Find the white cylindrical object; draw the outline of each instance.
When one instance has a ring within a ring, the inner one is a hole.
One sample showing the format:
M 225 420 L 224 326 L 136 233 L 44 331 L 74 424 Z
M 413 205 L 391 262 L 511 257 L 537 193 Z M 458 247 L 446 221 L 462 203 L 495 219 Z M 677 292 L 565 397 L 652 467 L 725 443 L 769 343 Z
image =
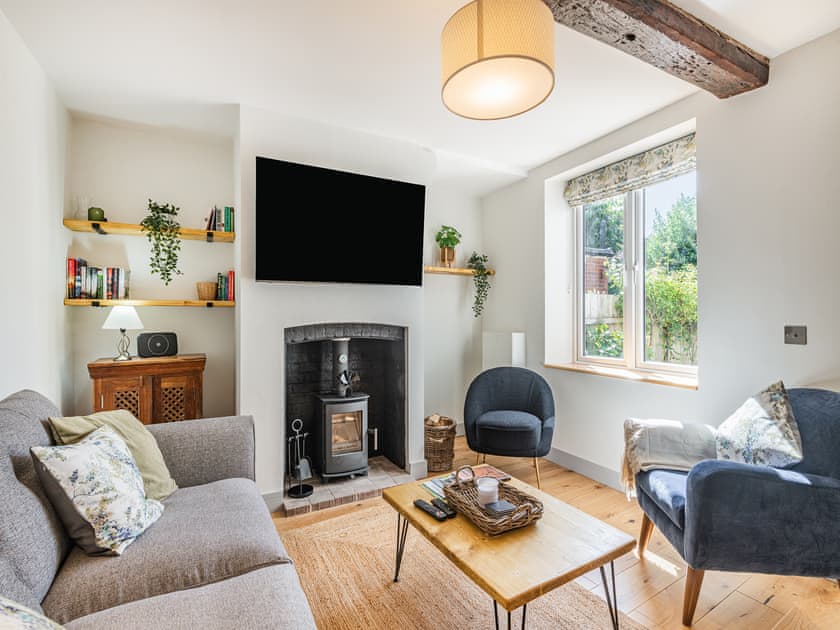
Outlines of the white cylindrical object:
M 484 506 L 498 500 L 498 491 L 499 483 L 497 479 L 488 477 L 482 477 L 477 480 L 476 483 L 479 505 Z

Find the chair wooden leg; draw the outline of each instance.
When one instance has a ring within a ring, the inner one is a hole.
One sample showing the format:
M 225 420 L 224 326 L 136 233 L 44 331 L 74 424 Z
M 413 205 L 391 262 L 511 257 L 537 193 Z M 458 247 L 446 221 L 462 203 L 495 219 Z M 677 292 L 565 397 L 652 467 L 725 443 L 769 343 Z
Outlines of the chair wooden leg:
M 486 454 L 487 453 L 483 454 L 482 462 L 485 463 L 486 463 Z
M 477 465 L 480 463 L 481 457 L 481 453 L 476 453 L 476 460 L 475 465 Z
M 682 623 L 686 626 L 691 626 L 697 605 L 705 571 L 688 567 L 687 571 L 686 582 L 684 597 Z
M 541 480 L 540 476 L 539 459 L 536 457 L 534 457 L 534 463 L 536 470 L 537 487 L 541 490 Z
M 654 526 L 647 514 L 644 513 L 637 547 L 639 557 L 642 557 L 647 547 L 653 532 Z

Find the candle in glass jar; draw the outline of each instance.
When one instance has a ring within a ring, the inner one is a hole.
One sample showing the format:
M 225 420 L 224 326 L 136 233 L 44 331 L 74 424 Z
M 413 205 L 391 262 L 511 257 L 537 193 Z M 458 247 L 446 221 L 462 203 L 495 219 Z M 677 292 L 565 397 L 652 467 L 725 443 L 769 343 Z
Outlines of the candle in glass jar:
M 479 505 L 483 506 L 498 500 L 498 486 L 499 484 L 497 479 L 486 477 L 477 479 L 476 484 L 478 496 L 478 501 Z

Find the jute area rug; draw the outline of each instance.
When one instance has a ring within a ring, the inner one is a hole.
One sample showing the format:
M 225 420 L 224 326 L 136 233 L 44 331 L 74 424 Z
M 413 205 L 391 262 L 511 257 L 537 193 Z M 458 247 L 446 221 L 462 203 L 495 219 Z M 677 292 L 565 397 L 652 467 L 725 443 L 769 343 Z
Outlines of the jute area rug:
M 284 533 L 283 540 L 295 564 L 319 630 L 370 629 L 420 630 L 427 629 L 487 630 L 494 628 L 492 600 L 437 550 L 410 526 L 399 582 L 393 583 L 396 530 L 396 512 L 380 499 L 357 511 Z M 606 603 L 573 581 L 528 604 L 526 627 L 531 630 L 598 630 L 611 628 Z M 622 614 L 621 629 L 644 630 L 641 626 Z M 512 625 L 519 629 L 521 609 L 513 612 Z M 500 607 L 500 627 L 506 628 L 506 612 Z

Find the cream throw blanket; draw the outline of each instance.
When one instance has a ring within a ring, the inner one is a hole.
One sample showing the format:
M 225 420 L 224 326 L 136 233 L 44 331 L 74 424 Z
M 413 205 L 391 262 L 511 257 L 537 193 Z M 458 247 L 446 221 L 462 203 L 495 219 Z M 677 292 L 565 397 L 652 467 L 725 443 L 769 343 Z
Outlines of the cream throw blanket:
M 707 459 L 716 459 L 715 434 L 716 430 L 708 425 L 685 423 L 672 420 L 627 418 L 624 423 L 625 449 L 621 469 L 621 481 L 625 488 L 628 498 L 635 496 L 635 477 L 638 472 L 658 468 L 662 468 L 681 471 L 688 471 L 698 462 Z

